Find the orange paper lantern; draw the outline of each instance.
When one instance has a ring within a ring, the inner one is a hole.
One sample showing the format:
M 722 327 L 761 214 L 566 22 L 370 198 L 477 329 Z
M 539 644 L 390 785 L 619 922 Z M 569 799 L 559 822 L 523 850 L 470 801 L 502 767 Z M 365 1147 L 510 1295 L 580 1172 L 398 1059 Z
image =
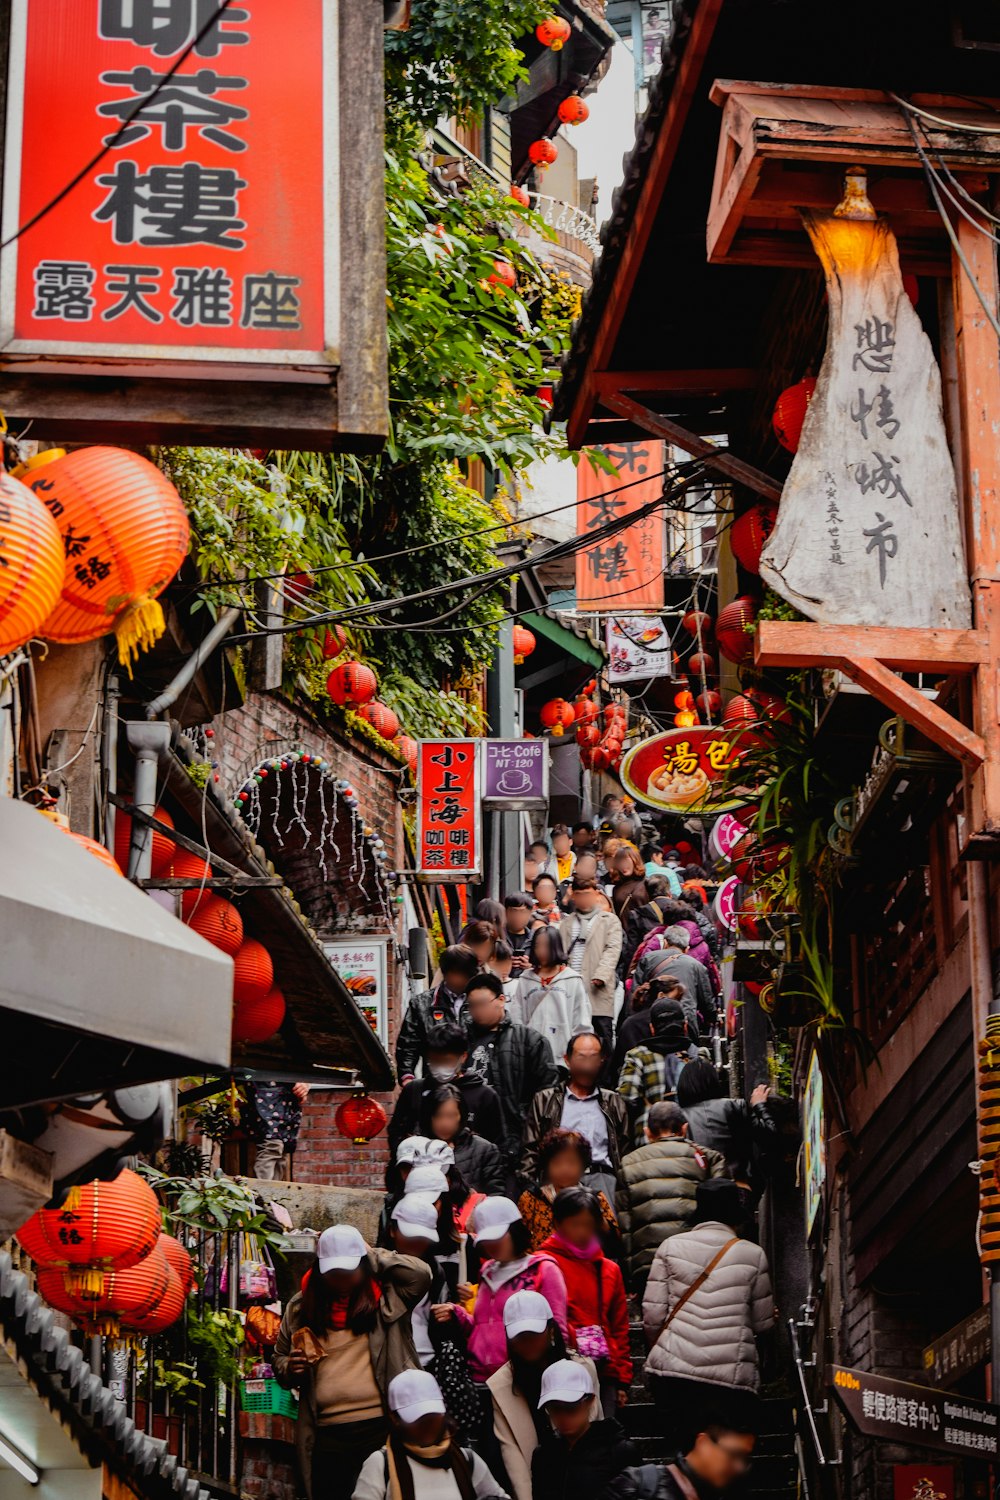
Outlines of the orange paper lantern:
M 90 854 L 112 869 L 119 876 L 123 874 L 110 851 L 96 840 L 85 835 L 70 832 L 69 836 Z
M 712 618 L 706 611 L 693 610 L 688 612 L 682 617 L 681 625 L 688 633 L 697 638 L 704 638 L 713 634 L 714 622 Z
M 719 650 L 730 662 L 741 664 L 753 656 L 754 636 L 747 628 L 756 620 L 756 602 L 748 596 L 740 596 L 723 608 L 718 617 L 716 628 L 716 638 Z
M 805 417 L 816 387 L 816 379 L 807 377 L 787 388 L 779 395 L 772 417 L 772 425 L 776 436 L 783 447 L 791 453 L 797 452 Z
M 568 22 L 556 13 L 542 20 L 535 28 L 535 35 L 539 42 L 553 51 L 561 50 L 571 35 L 571 28 Z
M 131 838 L 132 818 L 127 814 L 117 809 L 115 819 L 114 858 L 121 870 L 127 873 L 128 859 Z M 162 875 L 178 851 L 174 843 L 161 833 L 153 830 L 152 839 L 151 871 L 154 876 Z M 174 826 L 173 818 L 164 808 L 157 806 L 152 815 L 160 822 L 170 827 Z
M 333 659 L 340 655 L 347 647 L 347 637 L 343 629 L 337 625 L 332 625 L 325 633 L 323 643 L 323 655 L 325 659 Z
M 183 1312 L 188 1290 L 167 1256 L 168 1263 L 167 1284 L 157 1304 L 153 1307 L 143 1306 L 135 1310 L 121 1312 L 118 1317 L 122 1328 L 148 1334 L 160 1333 L 177 1322 Z M 162 1238 L 169 1239 L 169 1235 Z
M 612 757 L 604 746 L 600 745 L 592 750 L 590 757 L 590 768 L 597 773 L 605 770 L 612 764 Z
M 760 561 L 763 548 L 773 529 L 777 519 L 777 506 L 761 503 L 752 506 L 734 521 L 730 529 L 730 545 L 733 555 L 745 570 L 753 574 L 759 573 Z
M 416 772 L 418 749 L 417 742 L 409 736 L 402 734 L 396 740 L 397 747 L 403 755 L 411 772 Z
M 717 664 L 715 658 L 705 652 L 695 652 L 688 660 L 688 671 L 697 678 L 712 677 L 717 674 Z
M 59 526 L 30 488 L 0 468 L 0 655 L 10 652 L 38 635 L 59 599 L 66 570 L 66 558 Z
M 387 1114 L 381 1104 L 362 1091 L 353 1095 L 338 1107 L 335 1113 L 334 1122 L 339 1132 L 356 1144 L 366 1144 L 387 1125 Z
M 674 719 L 675 726 L 682 728 L 686 728 L 694 726 L 697 722 L 697 714 L 692 710 L 684 710 L 675 714 Z
M 194 854 L 175 848 L 169 863 L 163 872 L 163 878 L 186 879 L 206 882 L 212 878 L 212 870 L 209 863 Z M 182 916 L 188 920 L 214 894 L 203 884 L 182 889 L 180 903 Z
M 136 1174 L 124 1168 L 113 1180 L 98 1180 L 70 1190 L 63 1207 L 38 1210 L 18 1231 L 16 1237 L 23 1250 L 41 1267 L 70 1274 L 72 1287 L 101 1292 L 106 1272 L 133 1266 L 150 1254 L 156 1244 L 161 1228 L 160 1206 L 150 1186 Z
M 695 704 L 698 711 L 704 721 L 710 724 L 716 721 L 722 707 L 722 700 L 721 695 L 716 689 L 708 689 L 695 697 Z
M 541 709 L 540 716 L 542 725 L 551 730 L 553 737 L 561 737 L 567 728 L 572 726 L 575 720 L 575 714 L 573 706 L 566 699 L 556 698 L 545 703 Z
M 601 741 L 601 731 L 599 726 L 591 721 L 578 726 L 575 733 L 576 742 L 582 746 L 595 746 Z
M 167 1233 L 161 1233 L 158 1242 L 158 1247 L 163 1253 L 169 1265 L 179 1279 L 185 1296 L 193 1288 L 195 1281 L 194 1265 L 190 1254 L 177 1238 Z
M 557 111 L 558 117 L 562 123 L 569 125 L 577 125 L 586 121 L 589 117 L 589 108 L 582 96 L 573 94 L 569 96 L 560 103 Z
M 234 957 L 234 1000 L 237 1006 L 265 999 L 274 982 L 273 962 L 268 952 L 259 941 L 251 938 L 244 940 Z
M 331 671 L 327 680 L 327 692 L 333 702 L 341 706 L 356 708 L 372 700 L 375 696 L 378 685 L 376 675 L 370 668 L 359 662 L 351 660 L 340 664 Z
M 279 1030 L 286 1014 L 286 1003 L 280 990 L 276 987 L 271 987 L 266 994 L 258 998 L 237 1003 L 233 1016 L 232 1035 L 235 1044 L 255 1044 L 265 1042 Z
M 576 724 L 586 724 L 598 718 L 599 714 L 599 708 L 590 697 L 582 695 L 574 701 L 574 715 Z
M 682 690 L 675 694 L 674 699 L 674 707 L 681 710 L 691 709 L 694 705 L 694 698 L 689 690 Z
M 502 259 L 493 259 L 494 270 L 487 279 L 488 285 L 501 285 L 512 290 L 516 285 L 517 278 L 515 269 L 511 263 Z
M 531 143 L 528 153 L 530 160 L 537 166 L 544 168 L 554 162 L 558 156 L 558 148 L 554 142 L 546 138 L 542 138 Z
M 180 1280 L 172 1270 L 162 1252 L 155 1248 L 143 1260 L 128 1269 L 113 1270 L 106 1273 L 100 1292 L 86 1291 L 71 1284 L 70 1278 L 57 1270 L 39 1271 L 38 1284 L 40 1294 L 49 1305 L 74 1317 L 89 1332 L 118 1337 L 122 1323 L 133 1324 L 153 1316 L 170 1293 L 172 1280 L 179 1292 Z
M 190 928 L 229 956 L 235 956 L 244 939 L 243 920 L 235 906 L 224 898 L 213 893 L 206 892 L 201 902 L 197 904 L 188 921 Z
M 189 528 L 186 512 L 177 490 L 160 470 L 140 455 L 110 447 L 92 447 L 72 452 L 27 475 L 28 485 L 54 517 L 63 538 L 66 566 L 60 598 L 41 627 L 41 634 L 60 643 L 74 643 L 95 639 L 114 629 L 119 636 L 119 654 L 123 664 L 131 664 L 131 654 L 155 641 L 164 629 L 162 611 L 155 601 L 179 569 L 189 549 Z
M 397 715 L 384 703 L 377 701 L 374 701 L 360 705 L 356 711 L 359 716 L 371 725 L 383 739 L 391 740 L 399 733 L 400 727 Z
M 516 665 L 523 664 L 526 658 L 532 654 L 536 647 L 536 638 L 530 630 L 520 625 L 516 625 L 513 630 L 512 635 L 514 654 L 514 661 Z
M 517 184 L 512 184 L 509 190 L 509 196 L 521 206 L 526 208 L 530 206 L 530 195 L 524 188 Z

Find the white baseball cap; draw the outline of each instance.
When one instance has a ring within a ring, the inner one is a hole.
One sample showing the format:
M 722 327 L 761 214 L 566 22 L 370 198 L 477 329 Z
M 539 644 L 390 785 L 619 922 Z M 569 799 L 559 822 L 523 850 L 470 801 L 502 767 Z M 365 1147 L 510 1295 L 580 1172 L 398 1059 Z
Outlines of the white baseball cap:
M 447 1142 L 437 1139 L 430 1139 L 418 1159 L 419 1164 L 433 1164 L 444 1170 L 455 1165 L 455 1155 L 454 1148 Z
M 331 1270 L 355 1270 L 367 1253 L 366 1243 L 357 1229 L 349 1225 L 337 1225 L 324 1230 L 320 1235 L 317 1246 L 319 1270 L 321 1274 Z
M 593 1399 L 595 1393 L 590 1373 L 583 1364 L 564 1358 L 548 1366 L 543 1372 L 540 1398 L 538 1404 L 539 1409 L 554 1401 L 571 1404 L 587 1399 Z
M 474 1242 L 497 1240 L 503 1237 L 513 1223 L 519 1222 L 522 1216 L 516 1204 L 504 1196 L 488 1196 L 477 1205 L 473 1211 L 470 1221 Z
M 423 1154 L 430 1143 L 429 1138 L 419 1135 L 411 1135 L 400 1141 L 396 1149 L 395 1158 L 397 1164 L 411 1164 L 422 1158 Z
M 389 1409 L 403 1422 L 409 1424 L 430 1413 L 445 1414 L 446 1406 L 439 1386 L 433 1375 L 423 1369 L 408 1369 L 394 1377 L 389 1383 L 387 1395 Z
M 540 1333 L 546 1330 L 553 1316 L 549 1302 L 541 1293 L 531 1290 L 515 1292 L 505 1303 L 503 1311 L 503 1320 L 505 1332 L 508 1339 L 512 1339 L 525 1332 Z
M 410 1194 L 403 1197 L 392 1210 L 391 1219 L 398 1227 L 401 1233 L 412 1239 L 424 1239 L 436 1244 L 439 1238 L 437 1231 L 438 1217 L 434 1199 L 428 1195 L 420 1194 Z
M 419 1163 L 413 1167 L 407 1177 L 404 1187 L 404 1194 L 408 1196 L 415 1193 L 437 1197 L 448 1191 L 449 1184 L 445 1175 L 439 1166 L 429 1163 Z

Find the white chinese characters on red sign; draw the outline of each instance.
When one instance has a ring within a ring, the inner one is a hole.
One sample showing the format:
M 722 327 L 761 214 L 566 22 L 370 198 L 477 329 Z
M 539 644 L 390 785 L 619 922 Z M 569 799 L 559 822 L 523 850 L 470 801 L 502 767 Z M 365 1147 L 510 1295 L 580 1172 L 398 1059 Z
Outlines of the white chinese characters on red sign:
M 481 836 L 480 815 L 481 797 L 479 744 L 474 740 L 420 741 L 418 749 L 417 844 L 418 872 L 430 879 L 442 881 L 465 881 L 481 873 Z

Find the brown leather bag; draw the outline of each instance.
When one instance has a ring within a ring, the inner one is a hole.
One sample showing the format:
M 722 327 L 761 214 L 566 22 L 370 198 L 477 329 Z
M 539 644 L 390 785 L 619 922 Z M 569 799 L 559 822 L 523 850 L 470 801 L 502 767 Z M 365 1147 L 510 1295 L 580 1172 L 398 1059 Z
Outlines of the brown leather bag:
M 661 1334 L 667 1329 L 686 1303 L 701 1287 L 731 1247 L 739 1242 L 739 1236 L 734 1236 L 726 1242 L 680 1297 L 667 1316 Z

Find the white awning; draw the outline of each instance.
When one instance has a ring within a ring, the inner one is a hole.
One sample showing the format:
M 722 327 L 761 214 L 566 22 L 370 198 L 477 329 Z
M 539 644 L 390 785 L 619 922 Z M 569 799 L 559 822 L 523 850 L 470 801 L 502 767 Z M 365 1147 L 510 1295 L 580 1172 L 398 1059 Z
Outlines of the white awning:
M 0 1107 L 229 1065 L 233 962 L 26 804 L 0 796 L 0 1008 L 8 1052 Z

